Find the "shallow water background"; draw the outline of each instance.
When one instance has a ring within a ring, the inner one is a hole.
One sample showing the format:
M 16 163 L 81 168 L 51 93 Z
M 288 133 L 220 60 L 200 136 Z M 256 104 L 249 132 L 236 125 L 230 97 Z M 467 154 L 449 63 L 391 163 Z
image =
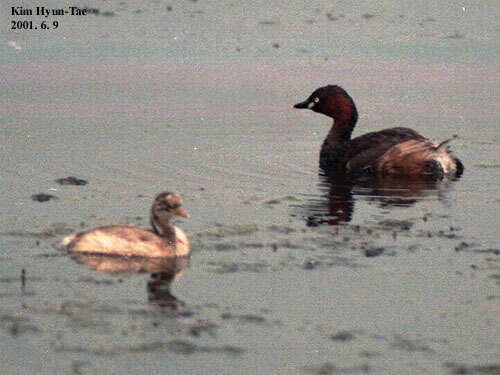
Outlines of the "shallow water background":
M 3 215 L 0 224 L 0 373 L 92 373 L 348 374 L 497 374 L 499 370 L 499 180 L 498 83 L 499 32 L 498 3 L 491 1 L 400 2 L 397 6 L 379 2 L 319 2 L 312 6 L 301 2 L 251 3 L 126 1 L 116 4 L 88 1 L 88 6 L 100 11 L 83 17 L 60 17 L 58 30 L 9 31 L 11 2 L 2 11 L 0 98 L 0 207 Z M 317 173 L 319 147 L 330 126 L 330 119 L 311 112 L 293 110 L 291 106 L 324 84 L 341 84 L 353 97 L 361 115 L 354 135 L 394 126 L 408 126 L 437 141 L 458 135 L 451 145 L 466 167 L 462 179 L 435 184 L 333 185 Z M 182 193 L 190 218 L 177 221 L 194 244 L 190 265 L 171 285 L 146 274 L 108 274 L 76 262 L 57 247 L 63 234 L 113 221 L 148 225 L 148 209 L 156 192 L 167 189 Z M 88 181 L 86 186 L 60 186 L 53 180 L 73 175 Z M 42 4 L 26 1 L 23 7 L 61 7 L 62 2 L 46 1 Z M 41 192 L 58 198 L 40 204 L 30 197 Z

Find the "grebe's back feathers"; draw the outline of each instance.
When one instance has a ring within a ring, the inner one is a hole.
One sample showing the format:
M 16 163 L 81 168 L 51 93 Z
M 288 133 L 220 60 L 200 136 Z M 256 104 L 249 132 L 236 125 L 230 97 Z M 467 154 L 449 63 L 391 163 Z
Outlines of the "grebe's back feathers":
M 122 224 L 98 227 L 88 232 L 81 232 L 73 235 L 67 240 L 63 240 L 63 244 L 68 241 L 68 250 L 73 251 L 113 254 L 128 256 L 132 255 L 139 256 L 160 256 L 164 254 L 163 249 L 167 246 L 173 246 L 163 238 L 146 229 L 130 225 Z M 84 236 L 84 241 L 79 240 Z

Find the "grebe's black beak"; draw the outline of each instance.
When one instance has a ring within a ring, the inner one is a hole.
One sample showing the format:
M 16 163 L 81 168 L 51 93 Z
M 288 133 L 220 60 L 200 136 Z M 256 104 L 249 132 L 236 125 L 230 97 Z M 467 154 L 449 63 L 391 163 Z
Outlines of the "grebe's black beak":
M 301 102 L 294 105 L 293 108 L 302 109 L 308 109 L 309 107 L 309 101 L 307 100 L 302 102 Z

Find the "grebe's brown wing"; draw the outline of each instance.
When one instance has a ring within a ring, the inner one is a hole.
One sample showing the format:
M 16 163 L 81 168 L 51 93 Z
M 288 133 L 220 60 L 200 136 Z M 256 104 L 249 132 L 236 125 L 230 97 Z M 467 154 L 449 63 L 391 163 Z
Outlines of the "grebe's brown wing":
M 413 130 L 408 128 L 397 127 L 375 132 L 371 132 L 358 137 L 351 140 L 350 144 L 343 157 L 343 164 L 348 172 L 356 174 L 365 172 L 370 173 L 376 173 L 376 169 L 378 165 L 378 160 L 392 148 L 396 145 L 409 140 L 417 140 L 422 142 L 427 139 Z
M 376 171 L 381 174 L 402 175 L 417 175 L 441 178 L 445 174 L 457 174 L 458 170 L 457 159 L 451 155 L 447 146 L 443 143 L 433 143 L 429 141 L 413 140 L 409 140 L 398 144 L 388 150 L 377 160 Z

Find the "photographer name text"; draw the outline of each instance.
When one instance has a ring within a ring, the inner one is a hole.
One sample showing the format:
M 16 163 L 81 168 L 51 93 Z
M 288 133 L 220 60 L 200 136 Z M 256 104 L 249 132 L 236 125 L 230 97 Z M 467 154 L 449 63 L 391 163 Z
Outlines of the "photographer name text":
M 11 7 L 11 16 L 18 18 L 11 21 L 11 30 L 35 30 L 39 29 L 46 30 L 56 30 L 59 26 L 59 22 L 55 20 L 51 22 L 44 20 L 40 22 L 33 17 L 41 17 L 47 19 L 50 17 L 55 18 L 55 17 L 72 16 L 85 16 L 91 11 L 87 8 L 82 8 L 75 6 L 70 6 L 63 8 L 51 8 L 43 6 L 39 6 L 31 8 L 20 6 Z

